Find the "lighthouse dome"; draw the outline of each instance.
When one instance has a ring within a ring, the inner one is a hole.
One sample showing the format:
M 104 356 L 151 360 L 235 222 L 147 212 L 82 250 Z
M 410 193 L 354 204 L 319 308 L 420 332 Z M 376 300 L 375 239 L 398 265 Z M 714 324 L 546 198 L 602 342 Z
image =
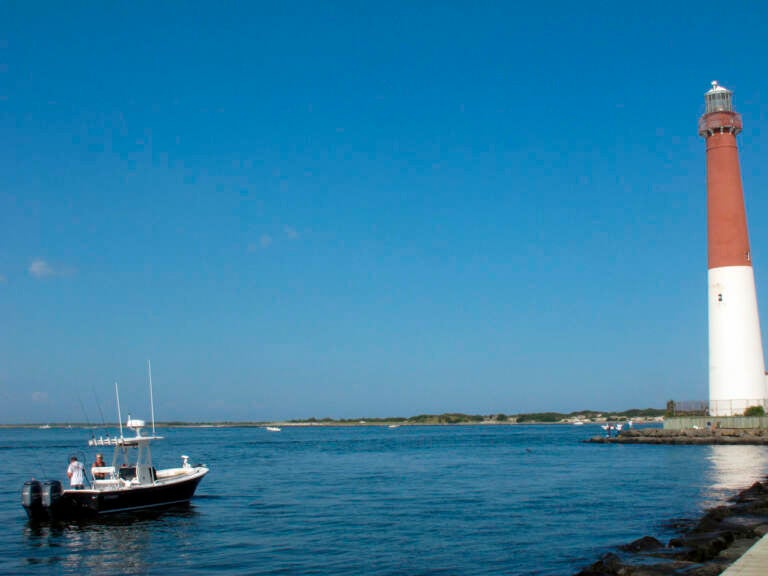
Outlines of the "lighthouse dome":
M 732 96 L 732 92 L 721 86 L 715 81 L 711 81 L 712 88 L 705 93 L 706 111 L 705 113 L 718 112 L 733 112 Z

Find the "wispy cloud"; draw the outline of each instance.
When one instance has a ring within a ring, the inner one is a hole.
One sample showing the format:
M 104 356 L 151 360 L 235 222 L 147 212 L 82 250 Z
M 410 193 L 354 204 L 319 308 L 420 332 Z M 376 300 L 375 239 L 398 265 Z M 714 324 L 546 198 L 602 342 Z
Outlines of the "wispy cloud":
M 49 277 L 55 275 L 55 271 L 50 265 L 49 263 L 44 260 L 40 259 L 34 259 L 31 263 L 28 269 L 29 274 L 37 278 L 42 278 Z
M 28 273 L 32 276 L 38 279 L 42 279 L 55 276 L 60 277 L 65 277 L 75 275 L 75 269 L 70 267 L 58 266 L 55 267 L 45 260 L 38 258 L 31 262 L 28 268 Z
M 260 250 L 265 250 L 271 247 L 274 242 L 279 242 L 286 239 L 290 241 L 298 240 L 301 236 L 301 233 L 293 226 L 286 225 L 283 228 L 282 234 L 278 234 L 277 237 L 273 237 L 272 235 L 265 233 L 260 236 L 257 242 L 252 242 L 248 244 L 247 249 L 248 252 L 256 252 Z
M 7 277 L 4 275 L 0 274 L 0 284 L 4 284 L 7 283 Z
M 259 239 L 259 243 L 249 243 L 247 248 L 248 252 L 255 252 L 258 250 L 267 248 L 272 244 L 273 240 L 271 236 L 267 234 L 262 234 Z
M 45 392 L 36 391 L 32 393 L 31 397 L 34 402 L 47 402 L 48 398 L 48 394 Z

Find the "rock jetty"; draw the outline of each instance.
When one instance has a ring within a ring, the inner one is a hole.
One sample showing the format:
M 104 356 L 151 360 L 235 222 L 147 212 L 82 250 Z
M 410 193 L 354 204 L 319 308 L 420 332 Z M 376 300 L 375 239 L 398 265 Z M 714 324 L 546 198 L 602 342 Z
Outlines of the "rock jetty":
M 728 429 L 724 428 L 704 429 L 689 429 L 673 430 L 653 428 L 643 428 L 623 431 L 616 436 L 595 436 L 585 441 L 590 443 L 645 444 L 712 445 L 768 445 L 768 429 Z
M 672 539 L 666 544 L 650 536 L 645 536 L 604 555 L 600 560 L 578 572 L 576 576 L 717 576 L 739 558 L 760 538 L 768 533 L 768 481 L 756 483 L 731 499 L 727 504 L 710 509 L 698 522 L 680 522 L 677 527 L 682 528 L 679 536 Z

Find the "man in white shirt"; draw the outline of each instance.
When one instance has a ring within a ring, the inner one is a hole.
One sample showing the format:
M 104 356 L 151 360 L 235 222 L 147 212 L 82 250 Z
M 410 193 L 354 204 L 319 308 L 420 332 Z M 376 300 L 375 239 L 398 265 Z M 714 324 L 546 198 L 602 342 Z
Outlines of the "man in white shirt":
M 73 489 L 83 489 L 84 481 L 84 467 L 82 463 L 78 461 L 77 456 L 72 456 L 67 471 L 67 475 L 70 481 L 70 487 Z

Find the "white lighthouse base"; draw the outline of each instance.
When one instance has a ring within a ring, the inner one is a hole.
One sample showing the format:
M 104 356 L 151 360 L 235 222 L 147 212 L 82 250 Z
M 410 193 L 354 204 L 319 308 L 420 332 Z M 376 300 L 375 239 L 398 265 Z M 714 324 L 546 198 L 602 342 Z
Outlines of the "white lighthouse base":
M 747 408 L 758 405 L 768 410 L 768 393 L 753 270 L 752 266 L 731 266 L 708 270 L 709 288 L 709 355 L 710 369 L 709 380 L 710 402 L 710 416 L 729 416 L 742 415 Z

